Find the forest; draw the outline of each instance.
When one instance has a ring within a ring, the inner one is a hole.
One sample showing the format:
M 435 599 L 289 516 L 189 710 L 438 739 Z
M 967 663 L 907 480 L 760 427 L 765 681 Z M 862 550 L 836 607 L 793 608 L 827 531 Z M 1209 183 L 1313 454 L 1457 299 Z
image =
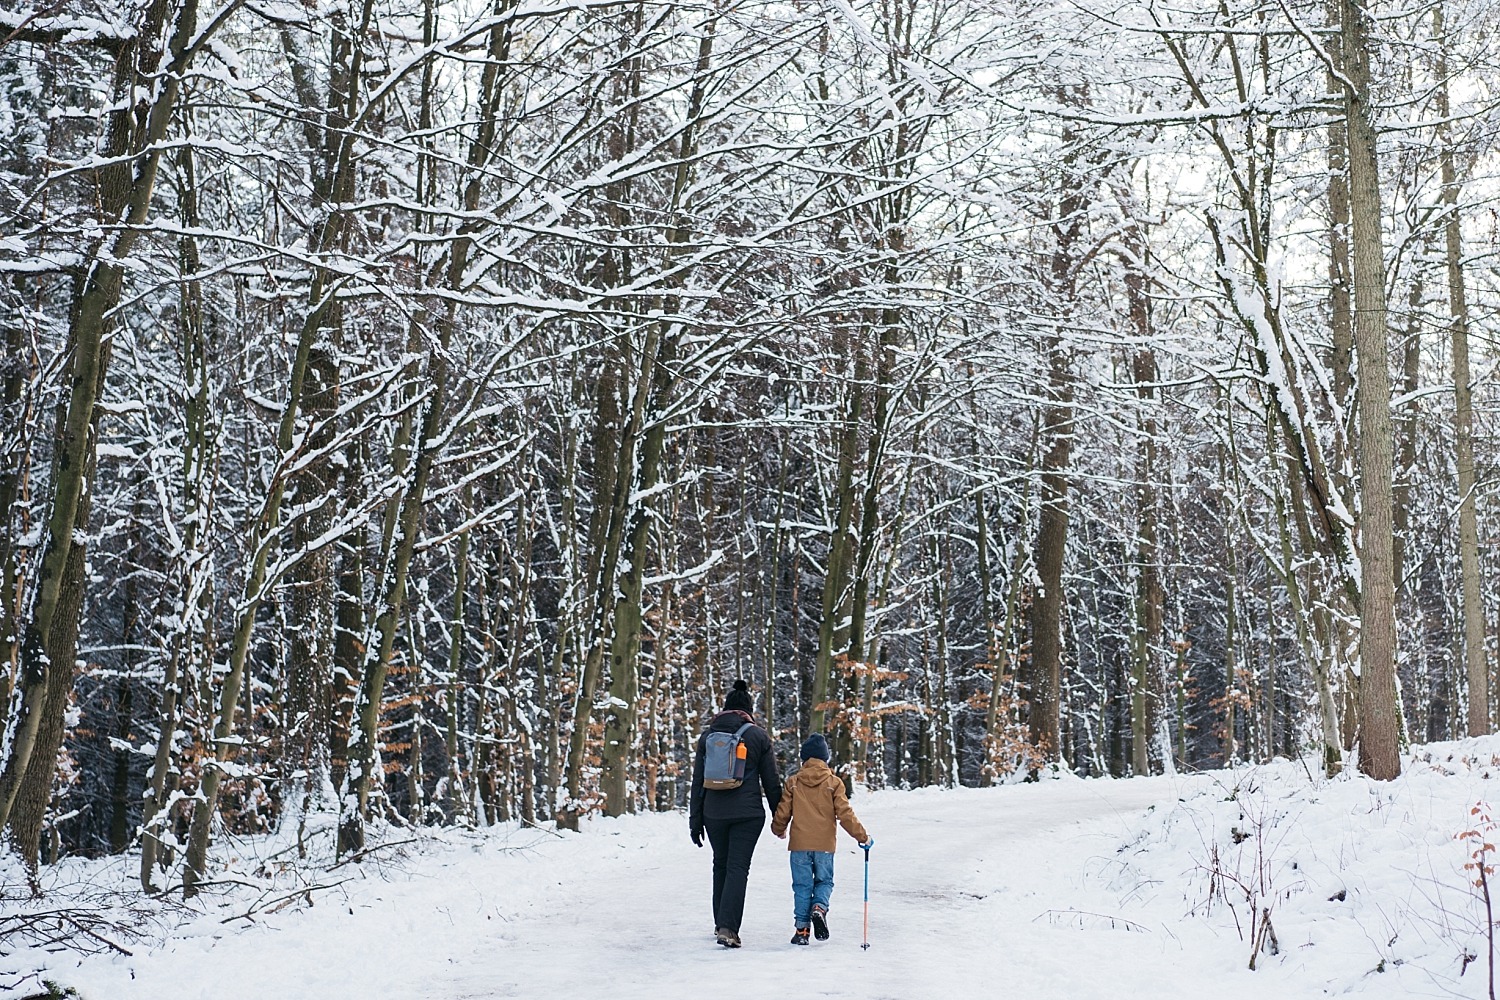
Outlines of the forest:
M 1500 556 L 1500 271 L 1500 8 L 1486 0 L 1214 0 L 83 0 L 3 0 L 0 15 L 0 825 L 26 866 L 136 851 L 142 891 L 197 893 L 222 837 L 308 829 L 357 857 L 372 826 L 555 824 L 684 806 L 694 741 L 735 680 L 747 679 L 785 763 L 808 731 L 826 731 L 851 789 L 992 785 L 1062 768 L 1087 777 L 1156 774 L 1311 753 L 1326 769 L 1394 778 L 1406 744 L 1486 734 L 1495 728 Z

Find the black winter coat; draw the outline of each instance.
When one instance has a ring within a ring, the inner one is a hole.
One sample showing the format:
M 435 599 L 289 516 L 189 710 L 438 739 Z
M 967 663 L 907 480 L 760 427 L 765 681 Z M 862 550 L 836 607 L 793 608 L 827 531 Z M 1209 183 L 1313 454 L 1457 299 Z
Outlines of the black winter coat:
M 742 741 L 746 749 L 746 767 L 744 781 L 738 788 L 726 790 L 706 790 L 703 786 L 706 733 L 700 736 L 696 745 L 690 801 L 690 832 L 703 829 L 705 819 L 722 820 L 751 819 L 765 815 L 760 799 L 762 791 L 772 813 L 780 803 L 782 791 L 779 769 L 769 735 L 758 723 L 745 732 Z M 709 732 L 734 732 L 753 718 L 739 711 L 720 712 L 707 727 Z

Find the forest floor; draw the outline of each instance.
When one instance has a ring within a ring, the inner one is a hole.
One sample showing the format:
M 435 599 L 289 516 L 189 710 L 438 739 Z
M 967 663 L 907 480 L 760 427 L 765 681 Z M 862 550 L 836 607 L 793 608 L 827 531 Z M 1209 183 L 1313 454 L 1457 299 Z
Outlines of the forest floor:
M 46 977 L 89 1000 L 385 997 L 406 1000 L 518 997 L 686 1000 L 725 996 L 822 997 L 894 1000 L 1003 995 L 1043 1000 L 1202 997 L 1485 997 L 1489 989 L 1482 904 L 1463 867 L 1470 849 L 1454 836 L 1475 823 L 1469 809 L 1500 785 L 1500 737 L 1413 748 L 1401 779 L 1384 785 L 1351 775 L 1328 782 L 1297 761 L 1192 775 L 1113 781 L 1069 778 L 989 789 L 886 791 L 858 795 L 853 804 L 872 835 L 869 950 L 861 950 L 861 851 L 841 832 L 829 941 L 794 948 L 785 844 L 765 832 L 752 869 L 741 951 L 720 950 L 712 940 L 709 904 L 710 854 L 691 845 L 682 813 L 593 820 L 577 835 L 511 826 L 481 833 L 449 831 L 374 853 L 361 864 L 293 873 L 256 855 L 268 845 L 219 845 L 243 884 L 222 886 L 199 907 L 109 903 L 127 899 L 132 862 L 68 862 L 47 871 L 49 898 L 25 905 L 8 883 L 0 915 L 76 902 L 134 918 L 129 954 L 52 952 L 0 944 L 0 996 L 26 996 Z M 1275 934 L 1251 972 L 1252 905 Z M 279 900 L 300 878 L 325 887 Z

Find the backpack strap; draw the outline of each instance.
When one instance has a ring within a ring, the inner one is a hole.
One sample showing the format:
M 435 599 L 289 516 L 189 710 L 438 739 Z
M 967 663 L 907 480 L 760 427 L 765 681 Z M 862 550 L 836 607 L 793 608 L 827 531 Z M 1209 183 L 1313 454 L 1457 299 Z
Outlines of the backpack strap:
M 734 734 L 737 741 L 742 741 L 744 733 L 749 729 L 754 727 L 754 722 L 747 722 L 738 729 Z

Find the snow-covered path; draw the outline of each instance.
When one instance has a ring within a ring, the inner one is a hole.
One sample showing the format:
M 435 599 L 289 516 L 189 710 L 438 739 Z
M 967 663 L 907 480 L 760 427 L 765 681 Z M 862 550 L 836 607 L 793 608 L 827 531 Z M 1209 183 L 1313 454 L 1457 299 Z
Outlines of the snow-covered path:
M 709 902 L 710 853 L 691 846 L 681 813 L 593 821 L 579 836 L 523 828 L 484 835 L 453 834 L 397 862 L 371 861 L 326 875 L 354 880 L 316 895 L 313 907 L 221 923 L 245 904 L 193 920 L 158 951 L 58 963 L 55 978 L 91 1000 L 244 1000 L 268 998 L 457 1000 L 485 998 L 691 1000 L 730 996 L 920 1000 L 955 997 L 1024 997 L 1030 1000 L 1120 1000 L 1211 995 L 1217 1000 L 1322 997 L 1330 990 L 1384 997 L 1461 995 L 1401 972 L 1373 977 L 1366 947 L 1349 967 L 1347 937 L 1317 939 L 1307 931 L 1255 974 L 1244 969 L 1249 950 L 1225 919 L 1190 918 L 1181 886 L 1163 886 L 1184 872 L 1196 879 L 1191 860 L 1145 879 L 1119 851 L 1182 796 L 1209 804 L 1224 800 L 1212 777 L 1202 776 L 1106 781 L 1069 780 L 983 790 L 887 792 L 857 797 L 854 805 L 877 842 L 872 858 L 871 949 L 860 950 L 861 855 L 842 832 L 829 942 L 791 947 L 791 899 L 784 843 L 765 832 L 753 866 L 741 951 L 723 951 L 712 942 Z
M 692 848 L 681 816 L 651 818 L 654 835 L 641 839 L 638 820 L 621 823 L 602 839 L 613 849 L 594 859 L 521 918 L 525 928 L 491 964 L 455 971 L 431 997 L 602 996 L 659 1000 L 721 996 L 726 983 L 739 980 L 750 993 L 899 1000 L 945 996 L 952 990 L 987 996 L 1009 964 L 1027 964 L 1029 982 L 1064 985 L 1054 976 L 1077 965 L 1077 955 L 1046 955 L 1042 948 L 1010 940 L 1018 909 L 1028 920 L 1049 905 L 1034 894 L 1026 876 L 1077 862 L 1087 840 L 1108 855 L 1118 846 L 1124 823 L 1079 823 L 1080 817 L 1141 810 L 1173 788 L 1159 781 L 1027 786 L 987 791 L 889 793 L 864 797 L 856 806 L 873 837 L 871 950 L 861 950 L 862 854 L 841 832 L 829 941 L 800 950 L 787 943 L 793 924 L 785 844 L 765 832 L 752 869 L 741 951 L 727 952 L 713 944 L 709 896 L 709 851 Z

